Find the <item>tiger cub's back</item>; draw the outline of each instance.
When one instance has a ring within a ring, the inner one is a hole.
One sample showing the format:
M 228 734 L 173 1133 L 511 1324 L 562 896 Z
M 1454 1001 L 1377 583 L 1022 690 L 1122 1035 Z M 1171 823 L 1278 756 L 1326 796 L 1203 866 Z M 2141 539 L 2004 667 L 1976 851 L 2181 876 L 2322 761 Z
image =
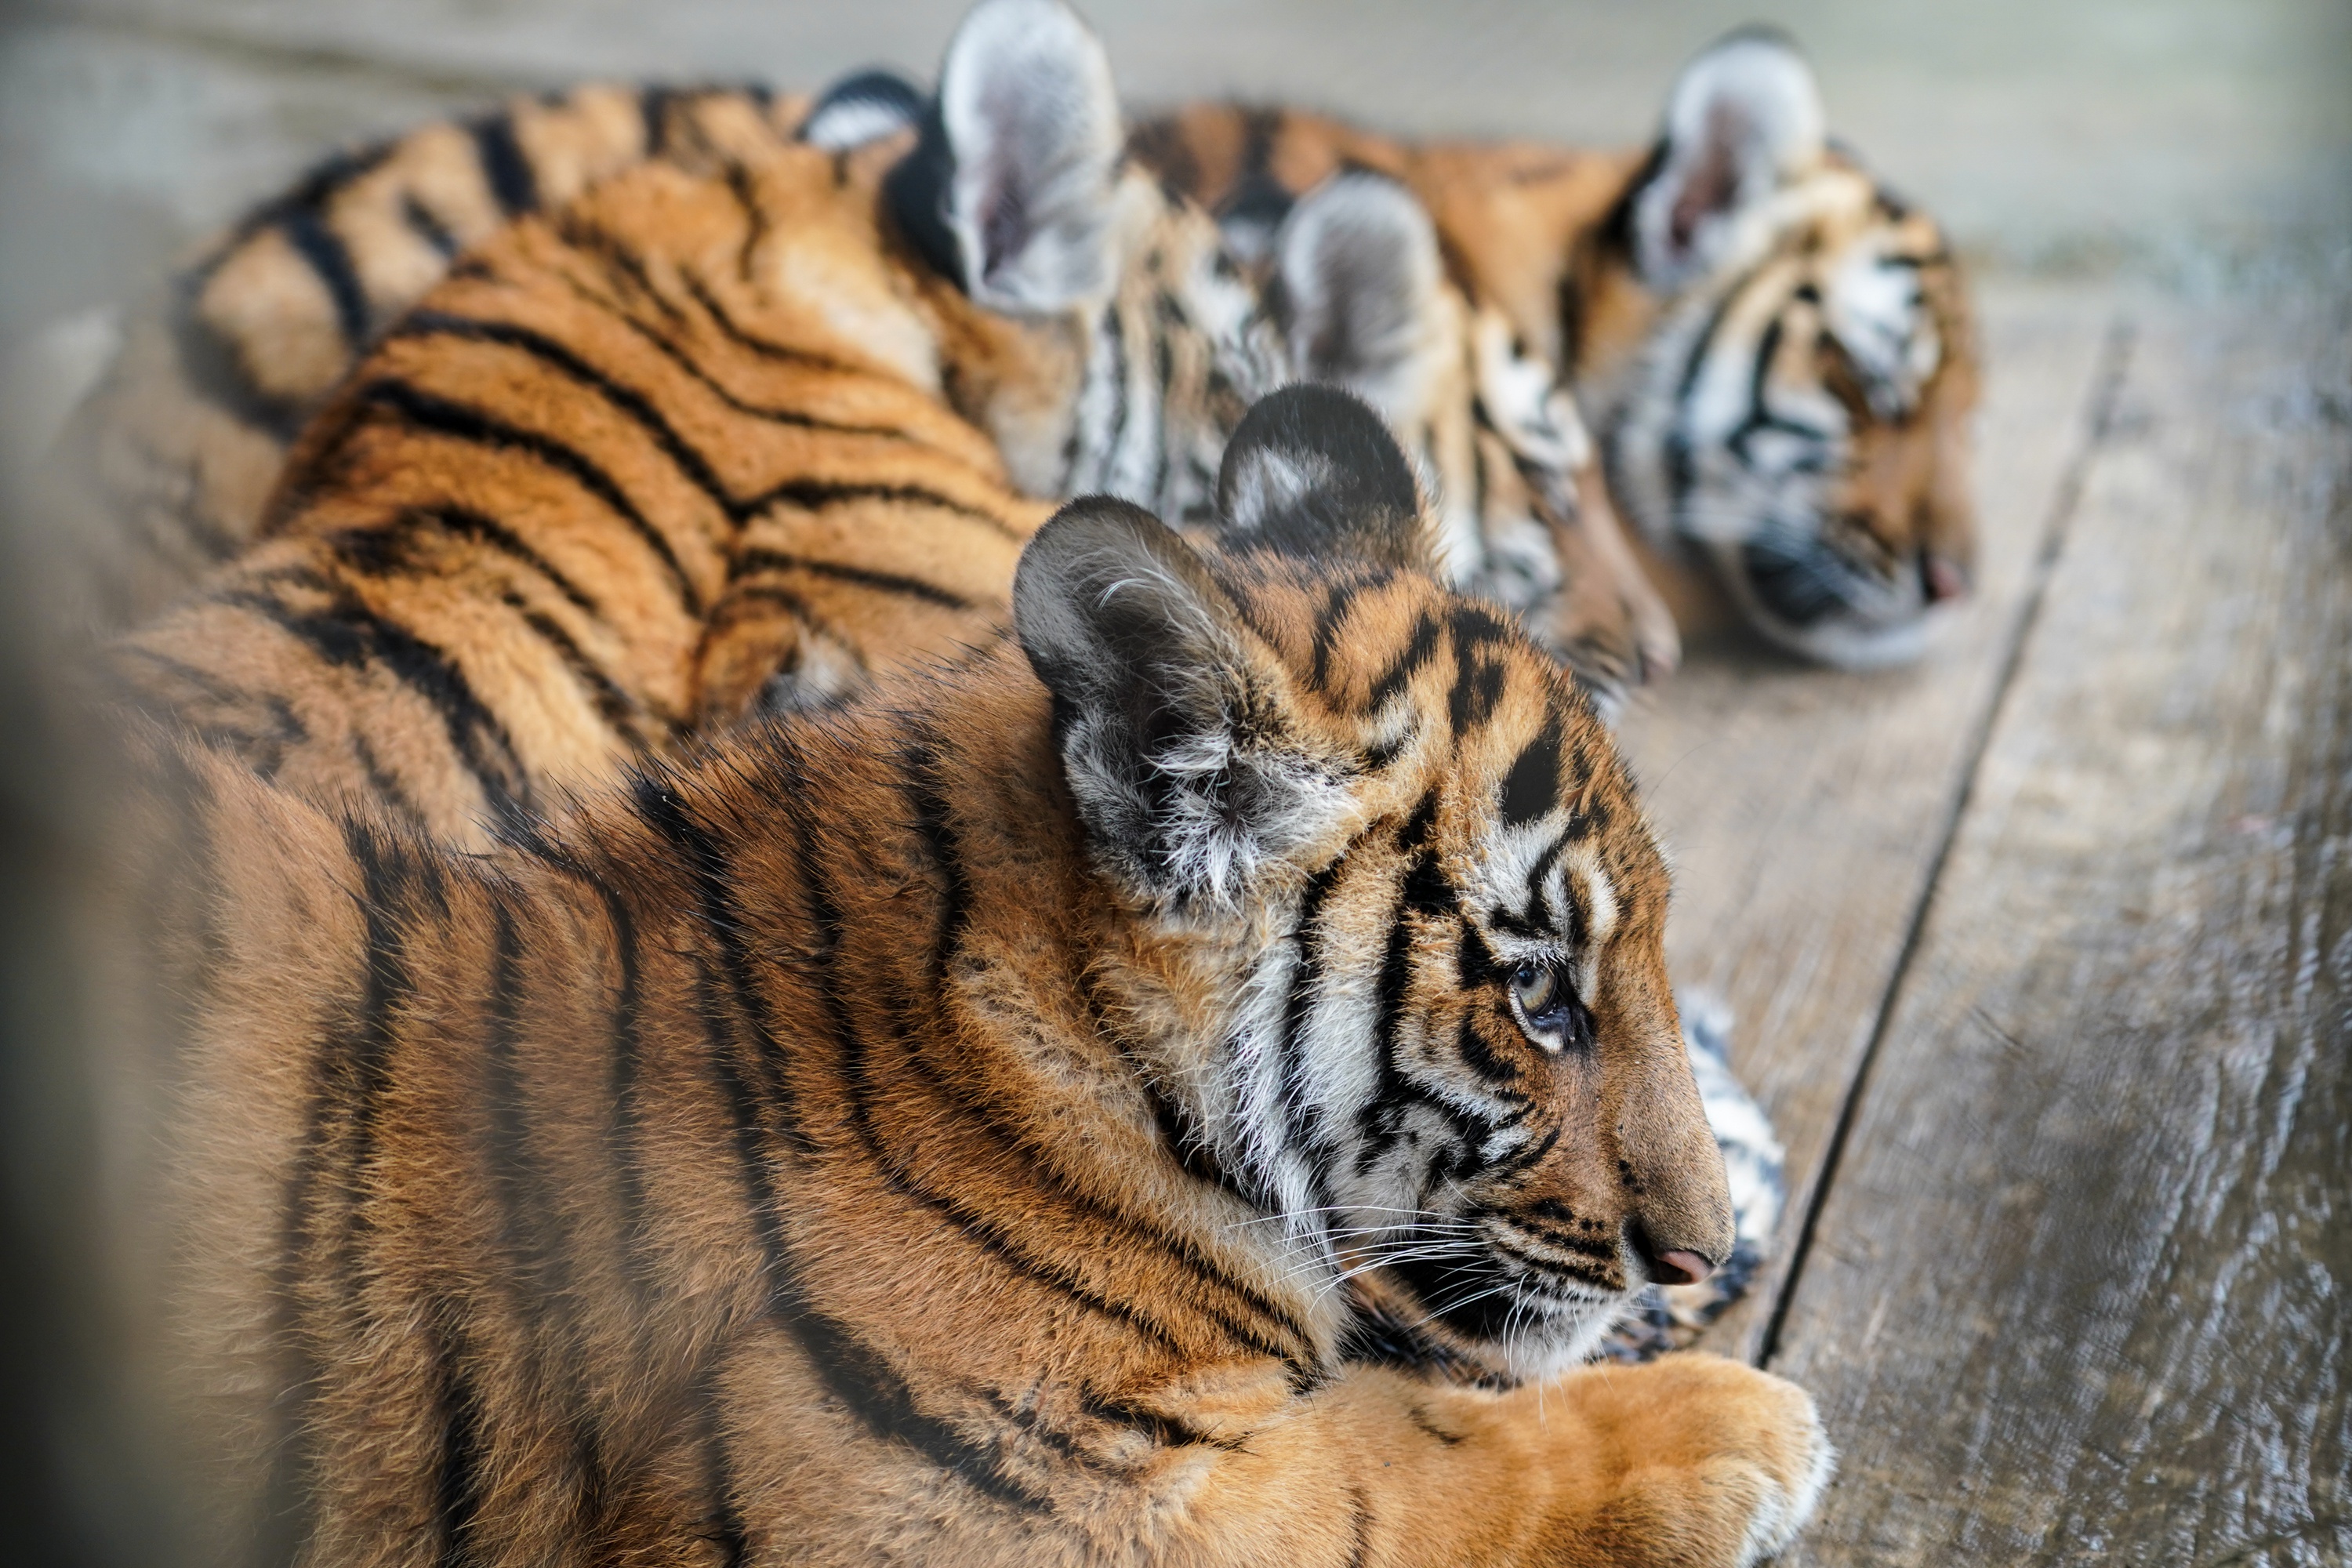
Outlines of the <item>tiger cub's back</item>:
M 794 131 L 808 100 L 750 89 L 657 89 L 592 83 L 556 96 L 520 99 L 478 119 L 432 122 L 394 139 L 327 160 L 210 245 L 205 254 L 124 318 L 121 343 L 94 390 L 76 406 L 51 461 L 69 527 L 85 552 L 78 580 L 100 625 L 141 624 L 252 541 L 291 441 L 385 325 L 438 282 L 454 258 L 520 216 L 562 205 L 602 179 L 656 158 L 703 170 Z

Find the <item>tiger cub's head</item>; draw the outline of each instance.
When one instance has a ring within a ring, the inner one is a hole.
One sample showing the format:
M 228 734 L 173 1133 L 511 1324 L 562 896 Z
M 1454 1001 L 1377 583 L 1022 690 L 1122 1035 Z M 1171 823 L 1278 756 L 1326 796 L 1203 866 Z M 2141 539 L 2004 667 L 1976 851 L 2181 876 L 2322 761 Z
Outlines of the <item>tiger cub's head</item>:
M 1577 512 L 1574 476 L 1589 447 L 1575 409 L 1548 370 L 1518 356 L 1499 314 L 1475 312 L 1447 279 L 1434 224 L 1401 184 L 1364 171 L 1341 174 L 1286 205 L 1281 220 L 1244 245 L 1129 152 L 1107 61 L 1097 40 L 1058 0 L 986 0 L 958 32 L 929 100 L 901 80 L 865 72 L 821 97 L 801 128 L 803 140 L 838 150 L 896 131 L 915 132 L 883 184 L 887 207 L 902 234 L 966 304 L 949 395 L 994 438 L 1016 483 L 1036 495 L 1115 494 L 1178 524 L 1210 521 L 1224 444 L 1254 399 L 1291 378 L 1344 384 L 1375 405 L 1434 482 L 1435 549 L 1448 582 L 1498 599 L 1547 630 L 1563 590 L 1563 563 L 1552 520 Z M 1643 605 L 1589 635 L 1563 639 L 1579 672 L 1607 700 L 1676 658 L 1671 623 Z
M 1792 651 L 1856 668 L 1898 661 L 1919 652 L 1932 609 L 1966 593 L 1973 555 L 1973 506 L 1967 486 L 1968 420 L 1976 397 L 1974 347 L 1961 281 L 1938 226 L 1898 201 L 1825 135 L 1822 102 L 1809 66 L 1783 37 L 1752 28 L 1730 35 L 1686 66 L 1670 97 L 1663 134 L 1603 234 L 1578 311 L 1580 363 L 1617 363 L 1608 384 L 1610 473 L 1623 503 L 1654 540 L 1688 542 L 1713 563 L 1751 624 Z
M 1178 521 L 1208 516 L 1224 443 L 1253 401 L 1290 376 L 1285 342 L 1261 287 L 1237 265 L 1211 217 L 1126 157 L 1121 112 L 1101 44 L 1061 0 L 982 0 L 950 41 L 935 93 L 926 101 L 906 89 L 884 97 L 869 74 L 819 100 L 802 135 L 824 142 L 887 128 L 893 105 L 913 116 L 912 145 L 884 177 L 884 204 L 907 242 L 961 298 L 947 394 L 994 439 L 1016 484 L 1038 496 L 1108 492 Z M 1353 295 L 1394 286 L 1395 267 L 1372 266 L 1338 278 L 1331 286 Z M 1362 244 L 1424 244 L 1434 266 L 1435 237 L 1380 232 Z
M 1725 1175 L 1681 1044 L 1662 951 L 1667 872 L 1607 732 L 1574 680 L 1498 610 L 1441 584 L 1411 468 L 1380 418 L 1342 391 L 1297 385 L 1259 403 L 1235 435 L 1219 479 L 1219 542 L 1199 551 L 1141 509 L 1105 497 L 1071 502 L 1028 545 L 1013 588 L 1017 637 L 1051 696 L 1061 770 L 1120 933 L 1094 966 L 1172 1152 L 1257 1205 L 1273 1263 L 1322 1301 L 1358 1300 L 1367 1341 L 1500 1379 L 1530 1376 L 1585 1353 L 1641 1284 L 1697 1277 L 1727 1256 L 1733 1237 Z

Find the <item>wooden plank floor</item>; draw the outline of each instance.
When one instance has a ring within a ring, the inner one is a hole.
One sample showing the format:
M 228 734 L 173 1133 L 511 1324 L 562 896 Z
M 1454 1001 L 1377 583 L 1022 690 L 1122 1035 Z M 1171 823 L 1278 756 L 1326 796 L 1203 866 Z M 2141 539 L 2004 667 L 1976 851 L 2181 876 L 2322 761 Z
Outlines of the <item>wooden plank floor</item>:
M 1846 1462 L 1803 1560 L 1840 1563 L 2315 1564 L 2352 1559 L 2352 1408 L 2345 1355 L 2352 1332 L 2352 309 L 2340 295 L 2200 308 L 2158 303 L 2137 310 L 2128 364 L 2089 447 L 2044 601 L 2032 623 L 1854 1107 L 1769 1363 L 1818 1392 Z

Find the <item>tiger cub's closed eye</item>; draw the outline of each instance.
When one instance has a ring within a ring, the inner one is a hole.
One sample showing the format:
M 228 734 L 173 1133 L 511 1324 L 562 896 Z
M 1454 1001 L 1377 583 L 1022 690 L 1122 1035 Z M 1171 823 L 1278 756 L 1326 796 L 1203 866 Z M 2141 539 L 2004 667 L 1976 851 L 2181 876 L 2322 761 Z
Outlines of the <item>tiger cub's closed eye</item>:
M 1537 961 L 1521 962 L 1511 975 L 1511 993 L 1525 1028 L 1539 1046 L 1553 1050 L 1584 1043 L 1589 1037 L 1584 1013 L 1567 977 L 1557 964 Z

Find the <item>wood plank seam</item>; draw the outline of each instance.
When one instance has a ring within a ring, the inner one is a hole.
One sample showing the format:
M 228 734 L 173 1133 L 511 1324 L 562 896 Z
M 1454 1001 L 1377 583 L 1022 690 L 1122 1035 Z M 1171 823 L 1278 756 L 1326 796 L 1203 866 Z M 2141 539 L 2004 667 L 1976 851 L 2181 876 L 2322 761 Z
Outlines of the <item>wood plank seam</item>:
M 356 48 L 326 44 L 288 44 L 182 20 L 166 20 L 149 14 L 128 17 L 91 12 L 47 0 L 16 5 L 8 20 L 16 26 L 52 26 L 175 47 L 243 67 L 357 78 L 400 89 L 499 102 L 514 95 L 565 86 L 564 75 L 531 75 L 499 70 L 482 70 L 383 57 Z
M 2119 313 L 2106 331 L 2085 401 L 2080 445 L 2062 470 L 1999 671 L 1963 751 L 1959 780 L 1906 927 L 1903 942 L 1871 1017 L 1871 1031 L 1840 1107 L 1808 1198 L 1804 1216 L 1756 1352 L 1753 1364 L 1769 1368 L 1779 1351 L 1781 1333 L 1869 1080 L 1971 797 L 1984 757 L 2025 656 L 2094 463 L 2113 431 L 2116 407 L 2127 374 L 2137 330 L 2128 313 Z

